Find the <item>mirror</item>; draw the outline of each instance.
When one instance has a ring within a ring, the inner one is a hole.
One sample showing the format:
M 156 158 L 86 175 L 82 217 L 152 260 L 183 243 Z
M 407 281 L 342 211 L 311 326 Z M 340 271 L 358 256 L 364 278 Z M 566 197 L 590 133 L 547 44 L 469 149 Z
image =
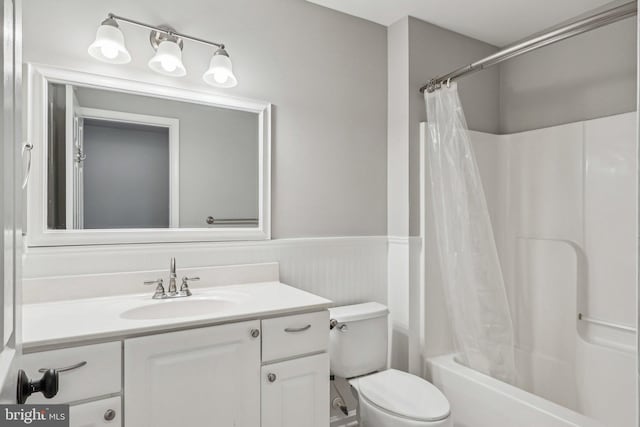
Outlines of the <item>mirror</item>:
M 223 97 L 61 70 L 32 67 L 30 83 L 33 91 L 29 128 L 34 144 L 33 178 L 29 186 L 29 219 L 29 242 L 34 245 L 53 239 L 59 244 L 133 242 L 194 240 L 226 240 L 268 238 L 268 214 L 269 104 Z

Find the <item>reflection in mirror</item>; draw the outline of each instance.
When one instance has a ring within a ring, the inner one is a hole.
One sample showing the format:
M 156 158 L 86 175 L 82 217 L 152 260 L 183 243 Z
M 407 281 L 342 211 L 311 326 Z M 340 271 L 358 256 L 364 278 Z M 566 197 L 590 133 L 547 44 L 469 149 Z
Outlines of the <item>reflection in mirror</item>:
M 259 115 L 252 112 L 74 85 L 48 82 L 47 172 L 47 227 L 54 230 L 107 229 L 257 227 L 259 207 Z

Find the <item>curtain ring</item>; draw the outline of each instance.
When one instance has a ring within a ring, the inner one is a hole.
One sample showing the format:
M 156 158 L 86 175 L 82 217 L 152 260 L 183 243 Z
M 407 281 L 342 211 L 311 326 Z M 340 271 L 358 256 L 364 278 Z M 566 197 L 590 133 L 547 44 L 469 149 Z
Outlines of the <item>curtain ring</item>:
M 447 81 L 447 88 L 450 88 L 450 84 L 451 78 L 448 78 Z

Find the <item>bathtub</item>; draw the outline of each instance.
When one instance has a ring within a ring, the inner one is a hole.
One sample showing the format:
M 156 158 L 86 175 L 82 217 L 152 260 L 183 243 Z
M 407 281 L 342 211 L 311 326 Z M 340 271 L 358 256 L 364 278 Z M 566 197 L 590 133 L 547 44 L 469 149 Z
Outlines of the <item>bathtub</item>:
M 533 394 L 488 376 L 466 367 L 456 361 L 453 354 L 429 358 L 426 363 L 427 378 L 441 389 L 450 402 L 454 427 L 607 427 L 590 418 Z

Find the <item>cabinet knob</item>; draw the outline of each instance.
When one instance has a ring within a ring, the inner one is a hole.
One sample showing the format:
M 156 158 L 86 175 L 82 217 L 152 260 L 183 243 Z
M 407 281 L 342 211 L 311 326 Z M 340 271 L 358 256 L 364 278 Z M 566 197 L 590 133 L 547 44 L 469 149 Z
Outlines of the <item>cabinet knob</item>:
M 115 419 L 116 415 L 116 411 L 112 409 L 108 409 L 105 413 L 104 415 L 104 419 L 107 421 L 111 421 Z
M 272 383 L 276 381 L 277 377 L 276 378 L 276 374 L 272 373 L 269 373 L 267 376 L 268 381 Z
M 253 328 L 255 329 L 251 329 L 250 333 L 251 335 L 251 337 L 255 338 L 259 337 L 260 333 L 260 331 L 261 330 Z

